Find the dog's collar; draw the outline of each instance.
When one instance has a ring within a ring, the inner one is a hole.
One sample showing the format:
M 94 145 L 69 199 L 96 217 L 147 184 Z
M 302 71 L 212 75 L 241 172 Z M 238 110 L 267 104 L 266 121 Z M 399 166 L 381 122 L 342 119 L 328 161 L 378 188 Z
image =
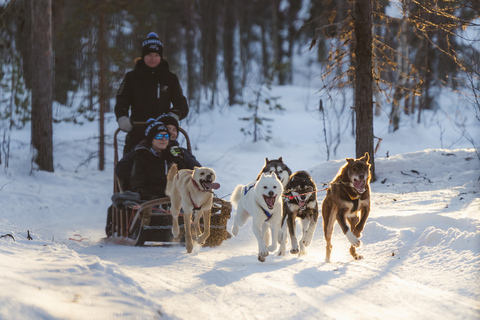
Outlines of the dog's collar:
M 350 195 L 351 194 L 347 192 L 347 193 L 352 201 L 357 200 L 359 199 L 360 195 L 358 195 L 353 197 Z

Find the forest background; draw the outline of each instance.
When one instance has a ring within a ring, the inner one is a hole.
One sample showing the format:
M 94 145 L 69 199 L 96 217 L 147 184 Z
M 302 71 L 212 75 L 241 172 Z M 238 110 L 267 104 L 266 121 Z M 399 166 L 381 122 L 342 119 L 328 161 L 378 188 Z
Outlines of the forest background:
M 0 2 L 0 127 L 2 136 L 0 160 L 7 168 L 10 151 L 10 132 L 32 122 L 32 167 L 53 172 L 52 122 L 66 121 L 80 124 L 86 121 L 99 121 L 99 152 L 91 157 L 98 158 L 100 171 L 104 169 L 104 143 L 103 115 L 113 109 L 116 91 L 125 73 L 134 67 L 134 59 L 140 55 L 142 41 L 150 31 L 156 32 L 164 44 L 164 56 L 181 81 L 191 109 L 187 122 L 203 110 L 226 107 L 240 104 L 251 110 L 252 116 L 244 120 L 254 123 L 254 130 L 246 133 L 255 139 L 268 139 L 268 134 L 257 134 L 269 119 L 258 117 L 258 104 L 270 105 L 272 111 L 282 108 L 267 92 L 270 85 L 288 85 L 294 82 L 293 58 L 309 52 L 308 65 L 320 65 L 322 74 L 310 74 L 303 78 L 322 77 L 324 85 L 318 88 L 326 101 L 343 97 L 343 107 L 334 111 L 337 115 L 351 117 L 351 134 L 369 133 L 367 151 L 373 151 L 374 141 L 371 118 L 359 121 L 360 116 L 384 113 L 389 115 L 392 131 L 398 130 L 401 116 L 414 116 L 420 123 L 424 109 L 436 110 L 441 91 L 446 90 L 457 92 L 465 104 L 475 107 L 476 117 L 480 122 L 480 59 L 478 40 L 480 4 L 477 0 L 446 1 L 438 0 L 415 1 L 361 0 L 303 0 L 210 0 L 140 1 L 110 0 L 11 0 Z M 324 133 L 328 152 L 333 152 L 340 142 L 344 128 Z M 69 107 L 72 114 L 58 117 L 53 111 L 56 104 Z M 453 119 L 461 130 L 463 118 L 460 109 Z M 480 157 L 474 138 L 464 129 L 463 137 L 469 139 Z M 329 104 L 320 99 L 319 110 L 324 113 Z M 369 36 L 360 41 L 361 34 Z M 353 90 L 353 97 L 345 98 Z M 357 155 L 364 152 L 357 147 Z

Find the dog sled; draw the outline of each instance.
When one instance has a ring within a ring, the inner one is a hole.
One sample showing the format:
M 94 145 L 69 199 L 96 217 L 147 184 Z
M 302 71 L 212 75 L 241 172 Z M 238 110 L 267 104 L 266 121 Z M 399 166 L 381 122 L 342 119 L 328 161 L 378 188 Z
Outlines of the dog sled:
M 181 231 L 179 238 L 174 238 L 172 232 L 172 216 L 170 210 L 170 197 L 166 197 L 148 201 L 138 204 L 131 204 L 123 206 L 120 209 L 113 205 L 109 209 L 111 212 L 111 225 L 106 227 L 111 228 L 108 239 L 113 242 L 119 244 L 138 246 L 142 246 L 147 242 L 155 242 L 165 244 L 180 244 L 185 242 L 185 225 L 181 214 L 179 218 L 179 223 Z M 203 246 L 206 247 L 218 246 L 225 240 L 231 237 L 226 227 L 232 211 L 232 205 L 227 201 L 217 197 L 214 194 L 210 222 L 210 235 Z M 124 190 L 124 183 L 116 174 L 114 169 L 114 178 L 113 189 L 114 194 L 123 194 L 129 190 Z M 117 129 L 114 135 L 114 168 L 115 168 L 119 160 L 118 147 L 118 135 L 121 130 Z M 191 145 L 189 137 L 185 130 L 180 127 L 179 132 L 185 137 L 187 148 L 191 153 Z M 191 228 L 193 234 L 194 232 L 191 223 L 186 226 Z M 201 228 L 203 228 L 203 217 L 200 221 Z M 143 125 L 146 123 L 134 123 L 134 125 Z

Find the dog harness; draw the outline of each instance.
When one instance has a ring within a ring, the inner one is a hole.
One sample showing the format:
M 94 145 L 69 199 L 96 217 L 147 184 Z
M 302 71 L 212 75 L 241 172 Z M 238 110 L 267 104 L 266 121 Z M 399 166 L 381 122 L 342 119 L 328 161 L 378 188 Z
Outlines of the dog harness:
M 264 221 L 268 221 L 273 215 L 267 211 L 267 210 L 262 207 L 261 207 L 267 217 L 268 218 Z
M 201 206 L 198 206 L 193 200 L 190 193 L 189 192 L 189 196 L 191 201 L 194 208 L 193 212 L 194 211 L 202 209 L 201 208 Z
M 352 213 L 357 211 L 359 206 L 359 198 L 352 199 L 351 197 L 351 200 L 353 203 Z
M 194 212 L 196 210 L 200 210 L 201 208 L 201 206 L 198 206 L 193 200 L 190 193 L 189 192 L 189 196 L 194 208 Z M 196 189 L 203 192 L 207 192 L 207 191 L 200 189 L 200 188 L 194 179 L 192 177 L 191 181 Z
M 252 184 L 254 185 L 249 186 L 245 186 L 244 191 L 244 195 L 246 195 L 254 186 L 255 188 L 256 183 Z

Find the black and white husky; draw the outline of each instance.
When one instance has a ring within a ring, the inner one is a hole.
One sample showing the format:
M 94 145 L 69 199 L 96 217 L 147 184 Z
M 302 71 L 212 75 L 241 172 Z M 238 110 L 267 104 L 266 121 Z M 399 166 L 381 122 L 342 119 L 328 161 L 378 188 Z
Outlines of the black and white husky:
M 317 198 L 317 188 L 315 183 L 309 174 L 305 171 L 298 171 L 291 175 L 285 188 L 283 194 L 283 206 L 282 229 L 280 240 L 280 246 L 279 255 L 285 255 L 287 238 L 287 225 L 291 240 L 291 254 L 299 254 L 299 256 L 306 253 L 306 248 L 311 243 L 317 223 L 319 212 Z M 302 237 L 300 243 L 300 250 L 296 235 L 296 226 L 295 222 L 297 218 L 301 219 L 302 227 Z
M 265 163 L 262 169 L 258 175 L 256 179 L 257 180 L 259 180 L 262 173 L 275 173 L 278 178 L 282 183 L 284 189 L 292 172 L 288 166 L 283 162 L 283 158 L 281 157 L 278 159 L 269 160 L 268 158 L 265 159 Z

